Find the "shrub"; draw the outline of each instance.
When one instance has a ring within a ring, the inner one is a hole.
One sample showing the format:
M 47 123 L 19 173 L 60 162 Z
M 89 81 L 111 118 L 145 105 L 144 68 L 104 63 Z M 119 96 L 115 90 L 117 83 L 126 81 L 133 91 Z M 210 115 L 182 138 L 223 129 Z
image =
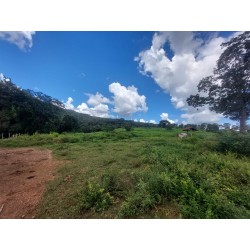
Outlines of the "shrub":
M 104 186 L 105 190 L 109 192 L 112 196 L 120 197 L 124 197 L 125 193 L 126 193 L 128 188 L 126 187 L 125 186 L 124 182 L 119 176 L 116 172 L 111 172 L 104 174 L 102 177 L 102 185 Z
M 81 195 L 81 200 L 80 209 L 83 210 L 87 210 L 92 209 L 96 212 L 100 212 L 108 208 L 113 202 L 114 201 L 112 196 L 111 196 L 109 192 L 107 192 L 104 188 L 97 184 L 95 184 L 88 182 L 86 186 Z
M 149 191 L 146 183 L 142 181 L 141 180 L 137 186 L 137 187 L 135 192 L 131 193 L 123 204 L 118 214 L 118 218 L 135 218 L 147 212 L 152 209 L 155 205 L 156 204 L 156 200 L 152 197 Z
M 204 192 L 204 190 L 200 188 L 196 189 L 195 188 L 191 188 L 191 190 L 185 190 L 182 196 L 179 197 L 179 201 L 181 205 L 181 211 L 183 218 L 191 218 L 195 219 L 208 218 L 214 218 L 214 212 L 212 206 L 212 204 L 213 200 L 211 200 L 211 196 Z
M 111 132 L 115 130 L 115 127 L 111 125 L 106 125 L 105 127 L 104 125 L 103 131 L 107 132 Z
M 239 190 L 235 189 L 237 190 L 230 190 L 230 191 L 227 196 L 230 200 L 234 202 L 237 206 L 245 207 L 249 212 L 250 214 L 250 198 L 249 200 L 250 195 L 250 191 L 248 189 L 246 190 Z
M 250 215 L 249 210 L 248 210 L 243 207 L 235 205 L 235 203 L 224 196 L 222 195 L 218 195 L 214 194 L 210 197 L 212 197 L 211 204 L 212 204 L 213 218 L 218 219 L 233 219 L 250 218 Z
M 58 137 L 59 135 L 59 133 L 57 132 L 50 132 L 50 135 L 54 137 Z
M 128 123 L 124 124 L 124 129 L 127 131 L 132 131 L 133 129 L 132 125 Z
M 173 184 L 171 178 L 166 172 L 161 172 L 163 173 L 151 174 L 151 176 L 149 178 L 148 182 L 147 180 L 149 187 L 149 191 L 152 197 L 154 197 L 160 204 L 163 199 L 165 199 L 170 200 L 172 196 L 172 190 Z
M 217 150 L 224 152 L 230 151 L 235 153 L 243 155 L 250 156 L 250 134 L 230 133 L 222 133 L 220 136 L 219 141 L 217 146 Z

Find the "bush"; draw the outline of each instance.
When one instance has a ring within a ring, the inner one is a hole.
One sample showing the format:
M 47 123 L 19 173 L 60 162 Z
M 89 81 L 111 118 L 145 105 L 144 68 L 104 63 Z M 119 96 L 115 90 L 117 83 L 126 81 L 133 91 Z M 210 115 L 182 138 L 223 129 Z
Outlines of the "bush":
M 123 204 L 118 214 L 118 218 L 135 218 L 147 212 L 152 209 L 155 205 L 157 201 L 153 198 L 148 190 L 147 184 L 142 181 L 141 180 L 137 186 L 136 191 L 132 193 L 131 194 Z
M 92 209 L 96 212 L 100 212 L 108 208 L 113 202 L 114 201 L 112 196 L 111 196 L 109 192 L 107 192 L 104 188 L 97 184 L 93 184 L 89 182 L 88 182 L 86 186 L 81 195 L 81 200 L 80 209 L 83 210 L 87 210 Z
M 57 132 L 50 132 L 50 135 L 54 137 L 58 137 L 59 135 L 59 133 Z
M 112 196 L 120 197 L 120 198 L 124 197 L 125 193 L 126 193 L 128 188 L 126 187 L 123 181 L 116 172 L 111 172 L 104 174 L 102 177 L 102 185 L 104 186 L 105 190 L 109 192 Z
M 161 203 L 163 199 L 170 200 L 172 196 L 172 189 L 173 185 L 171 177 L 166 173 L 162 172 L 163 173 L 151 174 L 151 175 L 148 181 L 147 180 L 149 187 L 149 191 L 152 197 L 154 197 L 157 202 Z
M 244 207 L 236 205 L 234 202 L 221 195 L 219 195 L 213 194 L 212 197 L 213 198 L 211 203 L 212 205 L 213 214 L 213 218 L 218 219 L 237 219 L 250 218 L 250 212 Z
M 133 129 L 132 125 L 128 123 L 124 125 L 124 129 L 127 131 L 132 131 Z
M 230 133 L 222 133 L 220 136 L 219 141 L 217 146 L 217 150 L 222 151 L 220 152 L 225 152 L 229 151 L 242 155 L 250 156 L 250 134 Z

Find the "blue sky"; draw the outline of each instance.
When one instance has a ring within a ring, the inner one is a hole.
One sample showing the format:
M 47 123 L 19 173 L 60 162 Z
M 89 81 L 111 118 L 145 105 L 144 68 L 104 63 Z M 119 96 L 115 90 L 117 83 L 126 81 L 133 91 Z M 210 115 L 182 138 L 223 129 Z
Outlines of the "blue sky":
M 23 88 L 42 92 L 64 102 L 68 108 L 81 112 L 102 117 L 119 117 L 157 123 L 162 119 L 168 119 L 174 122 L 181 123 L 222 122 L 227 121 L 216 114 L 209 111 L 207 107 L 202 108 L 198 111 L 185 103 L 186 98 L 191 94 L 195 94 L 197 90 L 196 86 L 201 78 L 211 74 L 216 61 L 221 53 L 220 44 L 236 34 L 235 32 L 110 32 L 51 32 L 0 32 L 0 73 L 12 78 L 13 82 Z

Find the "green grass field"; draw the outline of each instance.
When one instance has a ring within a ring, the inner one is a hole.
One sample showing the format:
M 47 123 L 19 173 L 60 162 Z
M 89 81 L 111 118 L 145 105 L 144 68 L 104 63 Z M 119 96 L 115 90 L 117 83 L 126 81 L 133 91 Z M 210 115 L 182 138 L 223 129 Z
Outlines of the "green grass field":
M 238 146 L 232 143 L 231 137 L 223 137 L 218 134 L 200 131 L 195 132 L 187 138 L 180 139 L 175 135 L 182 130 L 168 130 L 158 128 L 138 129 L 130 131 L 120 129 L 110 132 L 99 132 L 86 134 L 80 133 L 36 135 L 0 140 L 0 147 L 22 147 L 29 146 L 47 148 L 53 151 L 54 157 L 65 162 L 58 169 L 56 178 L 48 184 L 46 192 L 39 206 L 37 218 L 250 218 L 250 179 L 249 134 L 244 145 L 241 140 Z M 234 147 L 226 147 L 230 141 Z M 236 152 L 240 147 L 243 153 Z

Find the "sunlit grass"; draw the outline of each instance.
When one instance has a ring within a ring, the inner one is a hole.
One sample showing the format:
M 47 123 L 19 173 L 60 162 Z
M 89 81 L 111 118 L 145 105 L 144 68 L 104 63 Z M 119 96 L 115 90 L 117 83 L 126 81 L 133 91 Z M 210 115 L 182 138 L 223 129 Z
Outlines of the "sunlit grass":
M 56 178 L 48 184 L 47 190 L 38 210 L 38 218 L 250 218 L 250 170 L 249 157 L 229 152 L 217 152 L 218 140 L 218 134 L 199 131 L 195 132 L 187 138 L 181 139 L 176 136 L 181 130 L 176 129 L 169 131 L 162 129 L 138 129 L 130 131 L 119 129 L 111 132 L 83 133 L 54 134 L 29 136 L 0 140 L 0 147 L 19 147 L 26 146 L 51 148 L 55 157 L 64 162 L 58 169 Z

